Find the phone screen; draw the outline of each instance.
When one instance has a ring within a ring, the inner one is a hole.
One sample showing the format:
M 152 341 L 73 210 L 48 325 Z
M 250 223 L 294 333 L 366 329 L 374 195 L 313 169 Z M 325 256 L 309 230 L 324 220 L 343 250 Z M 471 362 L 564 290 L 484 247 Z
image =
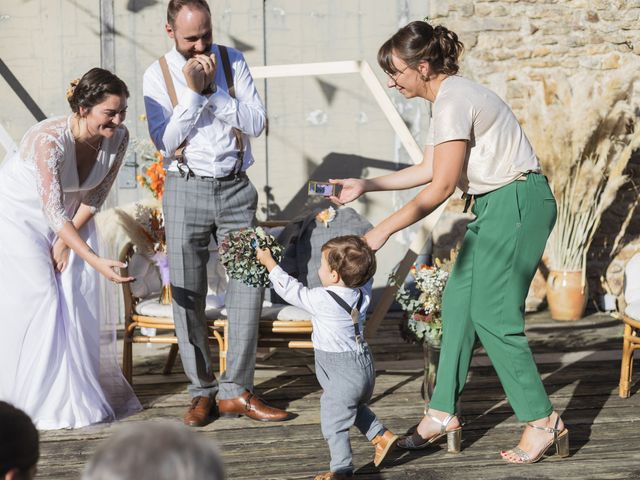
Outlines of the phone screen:
M 328 182 L 308 181 L 308 195 L 322 196 L 329 197 L 335 195 L 336 190 L 336 186 Z

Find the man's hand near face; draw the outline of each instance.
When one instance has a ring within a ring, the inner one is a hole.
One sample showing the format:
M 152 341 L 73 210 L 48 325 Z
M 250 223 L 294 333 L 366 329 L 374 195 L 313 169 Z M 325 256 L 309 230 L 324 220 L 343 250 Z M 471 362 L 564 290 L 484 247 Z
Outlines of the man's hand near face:
M 201 93 L 205 86 L 205 72 L 203 64 L 195 58 L 190 58 L 186 63 L 182 69 L 188 88 L 197 93 Z
M 193 57 L 202 65 L 204 74 L 204 85 L 203 89 L 200 93 L 206 94 L 210 94 L 214 91 L 212 88 L 216 70 L 216 61 L 215 54 L 212 53 L 208 55 L 204 54 L 199 54 Z

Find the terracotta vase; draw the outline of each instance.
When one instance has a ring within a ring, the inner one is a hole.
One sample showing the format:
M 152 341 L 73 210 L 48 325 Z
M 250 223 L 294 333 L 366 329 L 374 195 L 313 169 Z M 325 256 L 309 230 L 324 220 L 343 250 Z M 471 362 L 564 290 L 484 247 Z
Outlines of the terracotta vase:
M 162 289 L 159 298 L 159 303 L 167 305 L 172 303 L 172 296 L 170 284 L 162 285 Z
M 547 280 L 547 298 L 552 320 L 573 321 L 581 319 L 584 313 L 588 296 L 587 285 L 582 286 L 582 271 L 558 271 L 550 270 Z

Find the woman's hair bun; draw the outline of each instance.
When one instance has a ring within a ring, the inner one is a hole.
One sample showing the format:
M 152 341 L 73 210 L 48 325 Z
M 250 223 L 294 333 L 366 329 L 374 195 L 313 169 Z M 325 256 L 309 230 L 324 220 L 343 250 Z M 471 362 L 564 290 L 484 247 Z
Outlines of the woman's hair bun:
M 89 110 L 94 106 L 102 102 L 109 95 L 115 95 L 129 97 L 129 92 L 127 86 L 119 77 L 107 70 L 95 67 L 90 70 L 79 79 L 74 80 L 70 82 L 70 86 L 67 90 L 67 99 L 73 112 L 79 114 L 81 108 Z

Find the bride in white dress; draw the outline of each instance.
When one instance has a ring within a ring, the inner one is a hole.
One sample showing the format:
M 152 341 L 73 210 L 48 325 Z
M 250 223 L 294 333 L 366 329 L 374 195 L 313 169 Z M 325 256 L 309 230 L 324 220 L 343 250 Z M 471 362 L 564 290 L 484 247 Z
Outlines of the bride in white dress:
M 51 118 L 38 123 L 26 133 L 17 151 L 10 154 L 0 167 L 0 399 L 13 404 L 30 415 L 38 429 L 76 428 L 121 417 L 142 408 L 120 372 L 115 357 L 113 330 L 114 319 L 103 314 L 106 302 L 100 295 L 100 282 L 105 279 L 117 283 L 132 281 L 119 275 L 120 262 L 100 257 L 93 250 L 98 250 L 93 215 L 104 201 L 116 177 L 126 151 L 129 135 L 123 123 L 129 93 L 124 82 L 106 70 L 95 68 L 85 74 L 68 96 L 73 114 L 68 117 Z

